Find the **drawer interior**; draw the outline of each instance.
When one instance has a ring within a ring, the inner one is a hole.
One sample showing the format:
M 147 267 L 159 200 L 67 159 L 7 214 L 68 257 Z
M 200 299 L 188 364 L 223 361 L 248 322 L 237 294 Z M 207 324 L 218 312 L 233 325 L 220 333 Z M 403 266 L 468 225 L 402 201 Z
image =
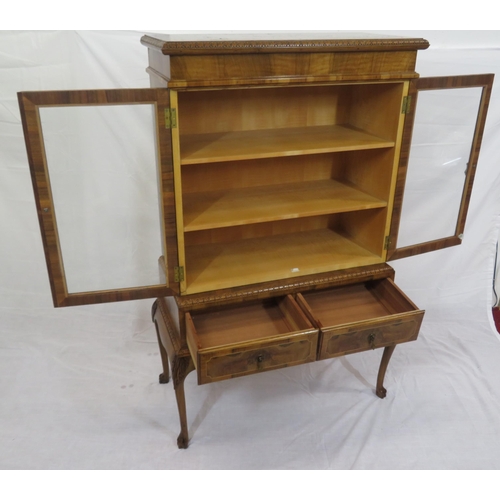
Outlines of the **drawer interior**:
M 384 317 L 419 310 L 390 279 L 385 279 L 328 290 L 308 293 L 303 295 L 298 294 L 297 300 L 313 324 L 318 328 L 334 326 Z
M 313 327 L 305 314 L 291 295 L 283 297 L 219 310 L 186 313 L 186 336 L 189 349 L 198 374 L 198 383 L 202 384 L 305 363 L 317 360 L 318 330 Z
M 313 327 L 303 312 L 291 296 L 286 296 L 281 298 L 217 311 L 194 313 L 187 316 L 188 330 L 195 333 L 198 350 L 266 339 L 297 331 L 309 330 Z

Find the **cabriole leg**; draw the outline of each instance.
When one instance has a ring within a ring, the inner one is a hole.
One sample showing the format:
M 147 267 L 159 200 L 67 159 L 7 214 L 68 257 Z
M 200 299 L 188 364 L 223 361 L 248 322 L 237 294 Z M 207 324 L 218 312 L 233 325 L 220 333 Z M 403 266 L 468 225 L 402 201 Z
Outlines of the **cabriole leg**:
M 158 342 L 161 358 L 163 368 L 163 372 L 159 376 L 159 384 L 165 384 L 169 382 L 170 378 L 169 364 L 167 351 L 165 349 L 161 341 L 159 334 L 158 329 L 157 330 L 157 336 Z M 157 327 L 155 322 L 156 329 Z
M 177 440 L 178 447 L 181 449 L 185 449 L 188 447 L 189 439 L 187 421 L 186 405 L 185 401 L 184 382 L 187 375 L 195 369 L 191 357 L 179 357 L 175 356 L 172 365 L 172 371 L 174 386 L 178 409 L 180 422 L 181 430 Z
M 191 356 L 187 347 L 181 340 L 178 329 L 173 322 L 163 299 L 159 299 L 153 304 L 152 315 L 153 321 L 155 324 L 163 367 L 163 372 L 160 376 L 160 383 L 167 383 L 170 378 L 170 369 L 173 382 L 180 422 L 181 430 L 177 442 L 179 448 L 184 449 L 188 447 L 189 438 L 188 433 L 185 396 L 184 387 L 184 382 L 188 374 L 195 369 Z
M 389 346 L 385 348 L 382 357 L 381 363 L 379 369 L 377 380 L 376 393 L 377 396 L 382 399 L 386 397 L 387 391 L 383 386 L 385 376 L 388 365 L 396 346 Z
M 168 383 L 170 379 L 170 374 L 168 356 L 167 352 L 161 340 L 157 322 L 155 318 L 158 306 L 158 300 L 153 303 L 152 309 L 152 319 L 154 323 L 157 336 L 157 339 L 162 362 L 163 372 L 159 376 L 159 383 L 164 384 Z

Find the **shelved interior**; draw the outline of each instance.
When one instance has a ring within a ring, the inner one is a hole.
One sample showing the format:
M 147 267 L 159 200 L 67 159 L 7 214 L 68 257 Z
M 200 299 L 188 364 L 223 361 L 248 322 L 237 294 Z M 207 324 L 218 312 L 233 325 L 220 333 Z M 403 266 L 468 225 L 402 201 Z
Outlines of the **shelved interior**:
M 400 135 L 403 83 L 390 83 L 188 91 L 178 93 L 179 156 L 175 168 L 179 169 L 182 182 L 181 254 L 185 257 L 186 293 L 194 293 L 383 262 L 385 258 L 384 246 L 394 184 L 398 139 Z

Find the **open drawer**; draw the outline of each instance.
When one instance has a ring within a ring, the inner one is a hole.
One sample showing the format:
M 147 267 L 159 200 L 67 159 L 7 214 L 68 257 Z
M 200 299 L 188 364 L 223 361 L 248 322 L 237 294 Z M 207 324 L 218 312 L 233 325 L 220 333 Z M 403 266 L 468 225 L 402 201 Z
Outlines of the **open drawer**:
M 306 315 L 290 295 L 275 299 L 216 311 L 195 313 L 186 313 L 186 333 L 188 346 L 198 373 L 198 383 L 203 384 L 309 362 L 316 360 L 319 331 L 312 326 Z
M 313 325 L 321 331 L 318 359 L 325 359 L 346 354 L 395 345 L 401 343 L 416 340 L 424 313 L 416 307 L 394 283 L 390 278 L 345 287 L 297 295 L 297 301 Z

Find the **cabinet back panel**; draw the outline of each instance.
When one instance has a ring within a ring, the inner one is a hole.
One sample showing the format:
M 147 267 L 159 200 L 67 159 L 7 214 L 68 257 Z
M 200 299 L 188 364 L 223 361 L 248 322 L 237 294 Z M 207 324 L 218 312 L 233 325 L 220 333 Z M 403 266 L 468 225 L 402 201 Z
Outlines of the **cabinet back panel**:
M 204 164 L 186 166 L 182 170 L 182 186 L 184 194 L 277 185 L 292 183 L 334 179 L 340 182 L 348 182 L 363 192 L 387 202 L 391 196 L 395 152 L 393 148 L 381 150 L 359 151 L 344 153 L 312 155 Z
M 341 177 L 342 165 L 342 155 L 308 155 L 266 159 L 204 164 L 185 166 L 182 171 L 182 183 L 184 193 L 190 193 L 273 185 L 306 181 L 336 179 Z
M 387 209 L 373 209 L 343 214 L 337 214 L 276 221 L 197 231 L 185 233 L 186 247 L 200 245 L 228 243 L 272 236 L 305 232 L 328 228 L 339 233 L 355 242 L 359 245 L 382 257 L 385 234 L 384 232 L 387 214 Z
M 215 229 L 190 232 L 185 233 L 185 238 L 186 246 L 227 243 L 258 238 L 287 234 L 291 234 L 328 228 L 335 224 L 336 216 L 326 216 L 309 217 L 268 222 Z
M 355 127 L 369 131 L 377 136 L 389 139 L 396 138 L 398 110 L 401 106 L 403 83 L 381 84 L 307 86 L 282 88 L 252 88 L 179 92 L 179 123 L 181 135 L 204 134 L 243 131 L 344 124 L 350 124 Z
M 305 87 L 242 89 L 190 92 L 179 92 L 179 111 L 181 134 L 198 134 L 248 130 L 253 130 L 328 125 L 345 122 L 347 109 L 349 102 L 347 87 Z

